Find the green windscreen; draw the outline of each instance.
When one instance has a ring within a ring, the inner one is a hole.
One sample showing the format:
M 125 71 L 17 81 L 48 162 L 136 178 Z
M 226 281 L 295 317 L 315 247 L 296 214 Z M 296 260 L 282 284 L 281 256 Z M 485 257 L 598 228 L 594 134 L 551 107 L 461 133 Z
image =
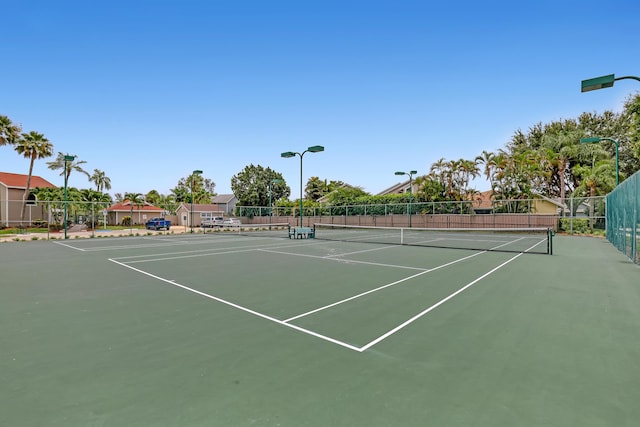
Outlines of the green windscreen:
M 606 232 L 607 239 L 620 251 L 625 254 L 636 264 L 640 264 L 640 255 L 637 249 L 640 242 L 640 171 L 636 173 L 624 181 L 613 191 L 606 198 L 606 219 L 607 221 Z

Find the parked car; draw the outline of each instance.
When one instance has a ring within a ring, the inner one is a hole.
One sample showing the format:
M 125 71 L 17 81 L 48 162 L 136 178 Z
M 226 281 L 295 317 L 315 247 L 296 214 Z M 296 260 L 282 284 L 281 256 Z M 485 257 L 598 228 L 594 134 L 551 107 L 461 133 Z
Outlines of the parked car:
M 240 220 L 233 218 L 228 218 L 223 221 L 223 226 L 226 227 L 233 227 L 240 226 L 241 224 Z
M 150 229 L 157 230 L 164 228 L 168 231 L 169 230 L 171 226 L 171 222 L 168 220 L 164 220 L 166 219 L 158 217 L 156 218 L 152 218 L 146 222 L 145 227 L 146 225 L 146 229 Z
M 224 218 L 222 217 L 212 217 L 214 218 L 203 220 L 200 225 L 204 228 L 223 227 L 224 225 Z

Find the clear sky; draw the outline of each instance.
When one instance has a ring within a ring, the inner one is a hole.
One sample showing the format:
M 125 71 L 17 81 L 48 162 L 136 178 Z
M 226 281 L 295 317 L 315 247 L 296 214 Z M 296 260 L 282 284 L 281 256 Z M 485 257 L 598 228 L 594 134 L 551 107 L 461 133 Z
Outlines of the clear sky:
M 280 158 L 282 151 L 302 151 L 313 145 L 324 145 L 325 152 L 304 155 L 303 182 L 311 176 L 346 182 L 375 194 L 400 181 L 393 172 L 414 170 L 425 174 L 437 159 L 473 159 L 483 151 L 502 149 L 517 129 L 525 131 L 536 123 L 576 117 L 586 111 L 622 110 L 624 98 L 640 89 L 636 81 L 624 80 L 609 89 L 580 94 L 580 80 L 607 74 L 640 75 L 640 2 L 634 0 L 447 1 L 250 0 L 222 1 L 111 0 L 107 1 L 0 0 L 2 45 L 0 111 L 28 131 L 42 132 L 53 144 L 55 151 L 79 156 L 88 172 L 99 168 L 112 180 L 111 194 L 155 190 L 167 195 L 179 180 L 199 168 L 216 183 L 216 193 L 231 194 L 230 178 L 252 163 L 282 172 L 295 200 L 300 192 L 300 160 Z M 7 147 L 0 147 L 0 171 L 28 174 L 29 162 Z M 45 165 L 54 158 L 37 161 L 33 173 L 62 186 L 62 177 Z M 93 187 L 84 176 L 72 174 L 68 185 L 83 188 Z M 478 179 L 475 189 L 486 190 L 489 184 Z

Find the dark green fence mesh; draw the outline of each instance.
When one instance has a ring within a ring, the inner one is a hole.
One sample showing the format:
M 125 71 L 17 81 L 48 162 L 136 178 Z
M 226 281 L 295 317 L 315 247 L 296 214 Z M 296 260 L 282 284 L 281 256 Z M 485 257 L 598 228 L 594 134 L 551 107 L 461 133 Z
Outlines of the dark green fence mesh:
M 634 263 L 640 264 L 640 255 L 637 250 L 640 239 L 640 171 L 636 173 L 624 181 L 612 192 L 606 197 L 607 209 L 606 208 L 607 230 L 607 239 L 623 253 L 627 255 Z

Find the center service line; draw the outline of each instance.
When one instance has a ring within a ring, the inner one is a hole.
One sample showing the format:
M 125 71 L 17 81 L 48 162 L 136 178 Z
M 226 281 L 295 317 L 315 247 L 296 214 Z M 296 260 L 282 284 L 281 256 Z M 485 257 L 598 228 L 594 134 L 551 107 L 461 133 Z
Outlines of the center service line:
M 153 278 L 196 294 L 216 301 L 273 322 L 333 343 L 357 352 L 362 352 L 360 348 L 338 340 L 322 335 L 295 325 L 289 324 L 272 317 L 222 299 L 175 282 L 149 273 L 113 259 L 108 260 L 117 264 Z
M 358 350 L 362 352 L 383 340 L 402 329 L 413 322 L 449 300 L 475 284 L 522 255 L 521 252 L 513 257 L 476 279 L 466 285 L 433 305 L 414 316 L 398 326 L 379 337 L 362 347 Z

